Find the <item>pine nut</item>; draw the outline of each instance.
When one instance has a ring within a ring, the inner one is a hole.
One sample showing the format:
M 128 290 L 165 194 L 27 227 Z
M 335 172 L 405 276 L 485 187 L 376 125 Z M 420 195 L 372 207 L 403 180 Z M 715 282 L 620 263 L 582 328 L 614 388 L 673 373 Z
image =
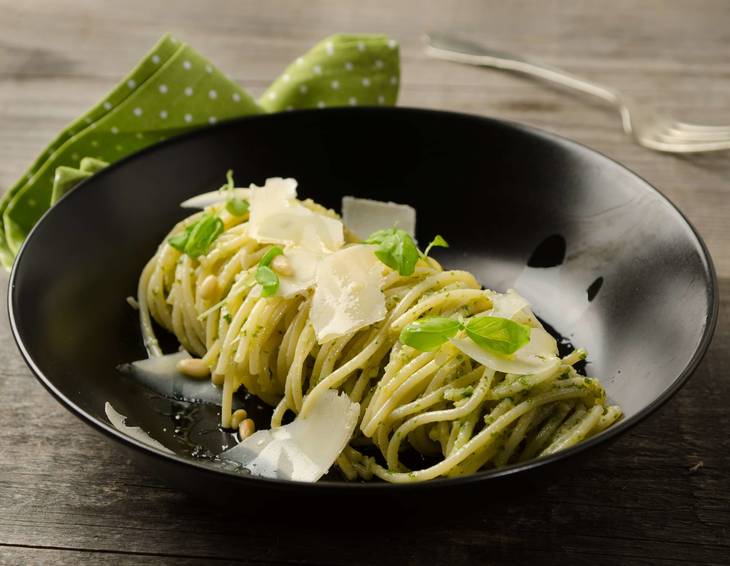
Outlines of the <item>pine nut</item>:
M 231 428 L 238 429 L 240 425 L 247 417 L 247 412 L 243 409 L 239 409 L 234 411 L 231 417 Z
M 239 435 L 242 440 L 252 435 L 255 431 L 255 424 L 253 420 L 249 418 L 247 418 L 240 423 L 239 428 Z
M 219 283 L 218 278 L 214 275 L 208 275 L 203 281 L 200 286 L 198 293 L 200 297 L 204 300 L 212 300 L 216 298 L 219 291 Z
M 176 366 L 178 371 L 190 377 L 202 379 L 210 375 L 210 370 L 202 359 L 194 358 L 187 358 L 179 361 Z
M 272 269 L 280 275 L 287 276 L 292 275 L 293 271 L 292 267 L 289 261 L 286 257 L 282 255 L 278 255 L 272 260 L 271 265 Z

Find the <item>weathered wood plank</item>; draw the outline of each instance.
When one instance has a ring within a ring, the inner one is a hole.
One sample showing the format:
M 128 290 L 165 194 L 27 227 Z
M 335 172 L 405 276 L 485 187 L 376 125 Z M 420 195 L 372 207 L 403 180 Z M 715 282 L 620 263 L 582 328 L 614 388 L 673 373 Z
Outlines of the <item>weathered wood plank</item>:
M 180 566 L 204 566 L 212 563 L 218 566 L 224 566 L 228 564 L 240 564 L 263 565 L 267 563 L 249 561 L 244 559 L 240 560 L 217 559 L 213 557 L 199 558 L 153 554 L 141 554 L 122 551 L 104 552 L 50 548 L 41 548 L 30 546 L 0 546 L 0 566 L 21 564 L 30 565 L 76 566 L 80 564 L 127 566 L 169 565 Z

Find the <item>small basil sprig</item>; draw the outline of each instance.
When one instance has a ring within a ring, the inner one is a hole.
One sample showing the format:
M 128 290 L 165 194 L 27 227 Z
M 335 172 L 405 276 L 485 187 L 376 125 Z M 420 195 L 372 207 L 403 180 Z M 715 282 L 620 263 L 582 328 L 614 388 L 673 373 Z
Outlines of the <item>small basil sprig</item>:
M 268 297 L 275 294 L 279 287 L 279 280 L 278 276 L 269 266 L 275 257 L 283 254 L 283 250 L 277 246 L 272 246 L 264 255 L 260 261 L 255 273 L 255 278 L 256 282 L 262 285 L 262 297 Z
M 413 239 L 407 232 L 394 228 L 377 231 L 370 235 L 364 243 L 369 244 L 378 245 L 375 254 L 381 262 L 395 270 L 402 276 L 406 276 L 410 275 L 414 272 L 416 263 L 419 257 L 419 251 Z
M 172 247 L 194 259 L 207 253 L 210 247 L 215 240 L 224 230 L 224 225 L 221 219 L 213 215 L 205 214 L 195 222 L 187 227 L 184 232 L 176 236 L 169 238 L 168 242 Z
M 231 215 L 236 216 L 242 216 L 246 214 L 249 210 L 249 204 L 247 200 L 242 199 L 234 197 L 228 200 L 226 204 L 225 208 Z
M 409 276 L 414 272 L 419 256 L 425 258 L 433 247 L 449 247 L 448 243 L 442 236 L 438 235 L 429 243 L 425 252 L 421 252 L 416 245 L 412 237 L 406 231 L 394 228 L 374 232 L 365 240 L 366 244 L 378 245 L 375 254 L 385 265 L 397 271 L 402 276 Z
M 464 323 L 454 319 L 442 317 L 431 317 L 422 319 L 409 324 L 402 331 L 399 338 L 402 343 L 421 351 L 429 352 L 434 351 L 450 339 L 454 337 L 458 331 L 463 329 L 472 340 L 482 348 L 504 356 L 512 354 L 527 344 L 530 339 L 531 327 L 500 317 L 482 316 L 484 317 L 473 317 Z
M 234 187 L 233 171 L 234 170 L 230 169 L 226 171 L 226 183 L 219 188 L 220 191 L 232 190 Z
M 240 217 L 246 214 L 249 209 L 249 205 L 248 201 L 240 198 L 232 197 L 227 202 L 225 208 L 231 215 Z M 233 176 L 233 172 L 230 168 L 226 173 L 227 182 L 218 189 L 222 192 L 233 190 L 235 186 Z
M 426 257 L 429 255 L 430 250 L 434 247 L 441 247 L 448 248 L 449 246 L 448 242 L 440 235 L 436 235 L 432 241 L 428 245 L 423 253 L 423 256 Z

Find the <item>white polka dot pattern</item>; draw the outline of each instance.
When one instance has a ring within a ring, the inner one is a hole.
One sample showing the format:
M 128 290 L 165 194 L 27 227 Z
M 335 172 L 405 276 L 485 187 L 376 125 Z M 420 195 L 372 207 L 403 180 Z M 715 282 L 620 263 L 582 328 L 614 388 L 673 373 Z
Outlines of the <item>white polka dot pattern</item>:
M 297 108 L 354 105 L 380 105 L 393 104 L 397 98 L 399 66 L 397 43 L 383 36 L 337 35 L 321 42 L 287 68 L 280 78 L 259 99 L 259 105 L 269 112 L 283 110 L 290 106 Z

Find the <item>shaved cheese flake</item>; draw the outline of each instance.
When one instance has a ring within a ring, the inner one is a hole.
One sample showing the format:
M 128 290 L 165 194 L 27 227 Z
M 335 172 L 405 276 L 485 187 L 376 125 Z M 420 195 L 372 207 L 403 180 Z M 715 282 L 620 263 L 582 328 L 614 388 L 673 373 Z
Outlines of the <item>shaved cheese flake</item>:
M 342 200 L 342 215 L 344 224 L 353 232 L 362 238 L 366 238 L 375 231 L 396 227 L 407 232 L 410 236 L 415 237 L 416 215 L 415 209 L 408 205 L 379 201 L 348 196 L 344 196 Z
M 181 208 L 203 209 L 213 205 L 222 204 L 233 198 L 248 200 L 251 194 L 251 189 L 238 188 L 227 190 L 218 190 L 200 194 L 184 201 L 180 205 Z
M 311 210 L 296 200 L 296 181 L 292 179 L 271 178 L 267 180 L 264 188 L 253 187 L 249 200 L 250 208 L 249 235 L 260 242 L 287 245 L 295 245 L 317 251 L 335 251 L 344 245 L 344 234 L 342 222 Z
M 277 428 L 258 431 L 234 447 L 225 451 L 220 455 L 222 459 L 237 463 L 254 475 L 274 479 L 282 479 L 306 482 L 315 482 L 325 474 L 334 463 L 351 438 L 359 417 L 359 404 L 352 402 L 346 394 L 332 390 L 328 390 L 318 397 L 306 415 L 300 415 L 291 423 Z
M 109 402 L 106 402 L 104 408 L 106 416 L 114 428 L 126 435 L 146 445 L 168 454 L 173 454 L 175 453 L 153 438 L 140 427 L 126 425 L 126 417 L 115 410 Z
M 526 324 L 535 327 L 542 328 L 542 326 L 532 312 L 529 302 L 513 289 L 509 289 L 506 293 L 499 293 L 487 290 L 486 293 L 492 302 L 492 308 L 477 315 L 477 317 L 484 316 L 490 316 L 510 319 L 522 324 Z
M 250 225 L 249 232 L 252 237 L 260 242 L 284 245 L 295 245 L 317 251 L 335 251 L 344 245 L 344 235 L 342 222 L 316 213 L 298 204 L 282 209 L 265 217 L 262 221 Z
M 514 315 L 518 313 L 527 307 L 529 307 L 529 303 L 526 299 L 510 289 L 506 293 L 486 292 L 493 305 L 491 310 L 485 312 L 483 315 L 512 319 Z
M 327 252 L 333 252 L 341 248 L 344 244 L 344 229 L 343 224 L 340 220 L 316 213 L 302 207 L 310 213 L 310 219 L 303 229 L 300 241 L 302 246 L 314 250 L 319 250 Z
M 384 319 L 386 313 L 385 298 L 381 288 L 383 277 L 383 265 L 374 254 L 375 246 L 363 245 L 356 245 L 341 250 L 324 258 L 318 265 L 315 281 L 316 287 L 311 308 L 310 317 L 319 343 L 324 343 L 355 331 Z
M 260 224 L 266 217 L 278 212 L 282 209 L 296 204 L 296 198 L 297 194 L 296 190 L 297 184 L 296 180 L 289 178 L 268 178 L 263 187 L 259 187 L 252 185 L 250 189 L 251 193 L 249 197 L 251 224 L 256 225 Z
M 324 254 L 303 248 L 289 248 L 284 251 L 284 256 L 288 261 L 291 268 L 291 275 L 285 275 L 279 274 L 279 287 L 277 295 L 286 298 L 302 293 L 314 285 L 317 267 Z
M 128 364 L 123 364 L 118 367 L 119 371 L 129 375 L 153 391 L 165 397 L 183 401 L 221 405 L 221 389 L 217 387 L 208 379 L 202 379 L 192 378 L 180 373 L 177 369 L 177 362 L 191 357 L 185 350 L 162 356 L 155 356 Z M 240 401 L 234 398 L 234 406 L 240 406 Z
M 468 338 L 452 338 L 451 343 L 464 353 L 474 360 L 493 370 L 508 373 L 522 375 L 529 375 L 541 372 L 559 364 L 557 345 L 555 340 L 551 335 L 541 328 L 532 328 L 529 343 L 510 356 L 500 355 L 484 349 Z

